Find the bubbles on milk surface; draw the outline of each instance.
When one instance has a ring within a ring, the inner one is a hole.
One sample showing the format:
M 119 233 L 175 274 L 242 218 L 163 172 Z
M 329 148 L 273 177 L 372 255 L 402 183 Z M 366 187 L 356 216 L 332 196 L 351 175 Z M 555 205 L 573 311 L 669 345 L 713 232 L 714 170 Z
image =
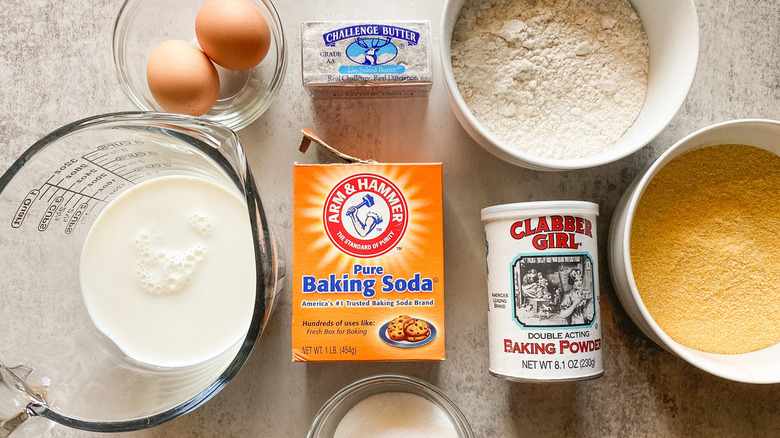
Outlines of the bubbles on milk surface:
M 188 219 L 191 226 L 202 235 L 206 237 L 210 236 L 212 231 L 212 220 L 210 216 L 206 214 L 199 212 L 193 212 Z
M 154 226 L 150 226 L 137 234 L 134 243 L 137 255 L 137 268 L 135 274 L 139 284 L 143 290 L 155 295 L 174 293 L 181 291 L 189 284 L 201 261 L 205 258 L 207 251 L 207 246 L 198 243 L 183 251 L 170 249 L 165 247 L 166 239 L 164 235 L 160 234 Z M 206 238 L 211 236 L 213 225 L 211 216 L 200 212 L 193 212 L 187 219 L 192 230 Z
M 95 326 L 134 361 L 158 367 L 182 367 L 203 363 L 224 353 L 245 337 L 253 317 L 257 290 L 254 243 L 250 219 L 244 198 L 232 189 L 208 180 L 182 175 L 159 176 L 142 182 L 122 193 L 104 208 L 90 229 L 81 254 L 80 277 L 85 306 Z

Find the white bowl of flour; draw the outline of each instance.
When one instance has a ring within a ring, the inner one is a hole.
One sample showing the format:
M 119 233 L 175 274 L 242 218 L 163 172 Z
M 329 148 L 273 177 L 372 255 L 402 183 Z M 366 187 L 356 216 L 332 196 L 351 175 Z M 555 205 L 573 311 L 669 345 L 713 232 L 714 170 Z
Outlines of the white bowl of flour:
M 667 126 L 685 100 L 694 78 L 698 61 L 699 41 L 698 20 L 693 0 L 581 0 L 576 2 L 564 0 L 447 0 L 441 24 L 440 52 L 446 87 L 452 107 L 460 123 L 477 143 L 501 159 L 520 166 L 541 170 L 566 170 L 598 166 L 623 158 L 648 144 Z

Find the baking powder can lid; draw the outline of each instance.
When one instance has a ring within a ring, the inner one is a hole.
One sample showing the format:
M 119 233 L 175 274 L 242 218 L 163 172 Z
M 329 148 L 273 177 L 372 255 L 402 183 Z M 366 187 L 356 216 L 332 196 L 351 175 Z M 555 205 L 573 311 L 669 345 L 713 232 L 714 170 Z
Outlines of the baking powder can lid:
M 518 217 L 524 217 L 530 215 L 539 216 L 557 214 L 581 214 L 598 215 L 599 211 L 599 206 L 595 203 L 587 201 L 559 200 L 561 201 L 538 201 L 503 204 L 486 207 L 481 210 L 481 218 L 483 222 L 487 222 L 502 219 Z

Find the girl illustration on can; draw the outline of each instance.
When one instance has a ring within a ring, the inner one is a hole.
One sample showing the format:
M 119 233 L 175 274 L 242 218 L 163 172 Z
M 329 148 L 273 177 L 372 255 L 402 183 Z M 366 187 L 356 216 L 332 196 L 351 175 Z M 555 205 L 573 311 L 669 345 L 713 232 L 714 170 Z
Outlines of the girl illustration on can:
M 583 279 L 582 272 L 578 269 L 573 269 L 569 274 L 569 283 L 572 287 L 567 295 L 566 294 L 561 303 L 561 311 L 560 315 L 565 319 L 568 325 L 588 325 L 593 319 L 594 314 L 593 295 L 588 289 L 583 287 Z

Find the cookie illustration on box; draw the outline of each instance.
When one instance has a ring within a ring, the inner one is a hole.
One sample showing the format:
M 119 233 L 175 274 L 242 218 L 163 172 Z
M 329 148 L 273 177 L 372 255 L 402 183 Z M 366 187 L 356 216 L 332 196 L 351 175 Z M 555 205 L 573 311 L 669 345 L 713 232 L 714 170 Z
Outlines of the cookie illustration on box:
M 418 347 L 426 344 L 433 340 L 436 332 L 434 326 L 425 320 L 413 318 L 407 315 L 399 315 L 382 326 L 379 334 L 381 339 L 390 345 L 403 348 Z
M 405 329 L 408 325 L 412 324 L 415 320 L 407 315 L 402 315 L 395 318 L 388 324 L 387 329 L 387 335 L 391 340 L 395 341 L 399 341 L 406 340 L 406 336 Z
M 415 320 L 413 323 L 409 324 L 404 328 L 404 332 L 407 338 L 422 338 L 420 340 L 426 338 L 430 333 L 430 328 L 428 323 L 424 321 L 420 320 Z
M 400 315 L 392 320 L 390 323 L 391 326 L 400 326 L 402 330 L 403 329 L 410 324 L 412 324 L 415 320 L 409 316 L 407 315 Z

